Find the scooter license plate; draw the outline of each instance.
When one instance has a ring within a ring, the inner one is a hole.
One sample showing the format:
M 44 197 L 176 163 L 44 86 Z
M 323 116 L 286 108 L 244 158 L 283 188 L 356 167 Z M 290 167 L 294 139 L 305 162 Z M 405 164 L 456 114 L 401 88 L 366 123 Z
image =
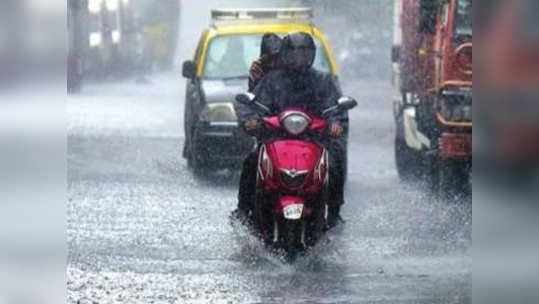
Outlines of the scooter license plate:
M 290 220 L 297 220 L 301 218 L 303 210 L 303 205 L 301 204 L 293 204 L 285 207 L 283 209 L 284 218 Z

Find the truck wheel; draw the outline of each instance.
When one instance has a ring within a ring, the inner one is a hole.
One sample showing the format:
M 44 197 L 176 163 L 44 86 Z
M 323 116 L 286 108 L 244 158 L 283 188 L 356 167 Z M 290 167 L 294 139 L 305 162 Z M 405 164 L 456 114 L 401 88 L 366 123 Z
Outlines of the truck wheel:
M 207 168 L 203 163 L 202 161 L 197 159 L 196 157 L 192 156 L 194 154 L 190 153 L 190 155 L 188 159 L 188 165 L 191 170 L 194 174 L 194 175 L 198 177 L 203 176 L 207 174 Z
M 445 160 L 440 163 L 438 171 L 439 171 L 438 184 L 439 182 L 438 191 L 438 197 L 449 200 L 457 200 L 469 191 L 469 167 L 466 163 L 449 160 Z
M 81 77 L 74 77 L 71 79 L 67 78 L 67 93 L 70 94 L 78 93 L 81 91 L 82 87 L 82 80 L 79 78 Z
M 440 192 L 440 167 L 438 162 L 434 159 L 426 159 L 424 171 L 425 171 L 425 179 L 428 193 L 436 198 L 437 198 Z
M 206 164 L 204 160 L 200 159 L 201 152 L 198 150 L 196 137 L 193 136 L 197 133 L 193 131 L 193 135 L 191 138 L 191 143 L 190 148 L 188 152 L 188 156 L 187 160 L 188 164 L 188 167 L 196 176 L 205 175 L 206 171 Z M 198 155 L 199 157 L 196 156 Z
M 395 158 L 396 166 L 400 179 L 405 182 L 417 180 L 421 177 L 422 167 L 421 157 L 419 153 L 413 150 L 407 146 L 405 140 L 400 138 L 396 137 L 395 142 Z

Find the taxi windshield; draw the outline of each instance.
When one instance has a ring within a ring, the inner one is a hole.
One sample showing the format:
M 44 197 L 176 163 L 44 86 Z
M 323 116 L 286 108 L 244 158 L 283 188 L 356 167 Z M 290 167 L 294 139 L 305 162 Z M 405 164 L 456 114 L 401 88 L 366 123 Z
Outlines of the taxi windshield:
M 220 36 L 213 38 L 209 45 L 205 61 L 204 76 L 205 79 L 247 78 L 251 63 L 259 57 L 262 34 L 251 34 L 247 35 L 232 35 Z M 329 61 L 325 50 L 321 43 L 315 38 L 317 53 L 313 66 L 317 70 L 328 73 L 331 72 Z

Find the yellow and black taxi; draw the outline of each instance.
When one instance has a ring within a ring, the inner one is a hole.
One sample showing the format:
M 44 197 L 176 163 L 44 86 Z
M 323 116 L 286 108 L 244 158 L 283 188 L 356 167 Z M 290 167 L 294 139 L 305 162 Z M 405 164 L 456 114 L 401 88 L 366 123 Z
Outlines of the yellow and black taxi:
M 292 32 L 306 32 L 313 36 L 317 49 L 316 57 L 313 65 L 317 70 L 338 76 L 338 69 L 333 53 L 323 32 L 312 23 L 312 10 L 308 8 L 289 8 L 285 9 L 231 9 L 211 10 L 212 17 L 210 26 L 202 32 L 193 60 L 184 61 L 182 73 L 187 79 L 184 117 L 185 137 L 184 155 L 190 167 L 196 170 L 209 167 L 216 168 L 237 167 L 253 146 L 254 140 L 243 132 L 239 126 L 233 104 L 235 95 L 247 90 L 249 69 L 252 62 L 259 57 L 261 40 L 264 33 L 270 32 L 282 36 Z

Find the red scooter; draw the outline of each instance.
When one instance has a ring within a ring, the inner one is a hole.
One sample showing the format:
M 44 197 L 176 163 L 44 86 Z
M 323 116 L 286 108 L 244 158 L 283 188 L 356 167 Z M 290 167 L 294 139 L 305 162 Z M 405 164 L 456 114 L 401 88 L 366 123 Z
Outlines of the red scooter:
M 328 206 L 329 158 L 328 151 L 322 143 L 328 138 L 329 123 L 324 117 L 335 111 L 347 111 L 357 106 L 357 102 L 349 97 L 342 97 L 337 105 L 325 110 L 320 117 L 310 114 L 299 108 L 289 108 L 276 115 L 265 106 L 256 101 L 253 94 L 240 94 L 235 97 L 237 102 L 257 110 L 263 117 L 264 137 L 259 139 L 260 144 L 258 165 L 256 198 L 253 207 L 252 225 L 256 233 L 272 248 L 284 250 L 288 257 L 295 257 L 297 253 L 315 245 L 326 229 L 326 221 L 328 217 Z

